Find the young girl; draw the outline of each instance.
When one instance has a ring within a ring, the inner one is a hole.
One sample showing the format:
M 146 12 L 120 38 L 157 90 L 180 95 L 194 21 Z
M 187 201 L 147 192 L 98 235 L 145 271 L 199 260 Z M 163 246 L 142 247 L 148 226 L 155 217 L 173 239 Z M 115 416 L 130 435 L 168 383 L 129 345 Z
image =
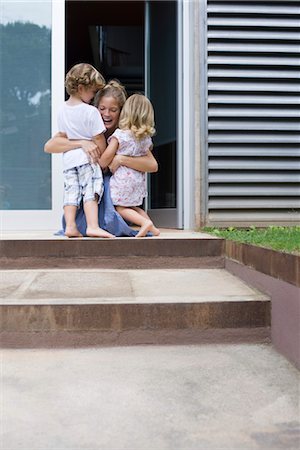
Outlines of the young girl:
M 65 235 L 69 237 L 82 237 L 81 233 L 78 231 L 75 219 L 77 210 L 82 200 L 87 223 L 86 235 L 92 237 L 110 238 L 114 236 L 99 227 L 98 220 L 98 204 L 103 193 L 103 180 L 101 168 L 98 164 L 91 164 L 86 153 L 79 147 L 63 153 L 64 179 L 64 213 L 66 224 Z M 93 140 L 98 146 L 100 153 L 104 151 L 106 142 L 103 134 L 106 130 L 99 112 L 95 107 L 89 104 L 99 89 L 103 88 L 105 82 L 101 74 L 92 66 L 88 64 L 81 63 L 72 67 L 66 76 L 65 85 L 69 98 L 60 109 L 58 116 L 58 128 L 60 133 L 64 133 L 71 140 Z
M 119 127 L 108 139 L 109 145 L 100 159 L 100 164 L 102 168 L 107 167 L 110 163 L 115 155 L 118 154 L 129 156 L 141 156 L 146 155 L 153 146 L 151 137 L 155 133 L 154 122 L 154 113 L 153 108 L 150 102 L 145 96 L 138 94 L 134 94 L 127 99 L 120 114 Z M 142 203 L 147 194 L 145 173 L 121 165 L 112 176 L 110 180 L 110 188 L 112 201 L 120 215 L 126 220 L 140 226 L 140 229 L 136 237 L 144 237 L 149 230 L 156 236 L 161 233 L 153 224 L 150 218 L 143 209 L 139 207 Z

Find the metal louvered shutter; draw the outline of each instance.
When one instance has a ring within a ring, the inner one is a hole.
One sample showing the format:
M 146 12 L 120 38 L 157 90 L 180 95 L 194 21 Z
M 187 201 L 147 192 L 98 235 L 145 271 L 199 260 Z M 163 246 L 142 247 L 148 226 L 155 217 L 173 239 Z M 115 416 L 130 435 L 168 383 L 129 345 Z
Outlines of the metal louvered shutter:
M 223 225 L 237 225 L 283 223 L 292 224 L 299 220 L 300 194 L 300 95 L 299 71 L 300 61 L 300 1 L 279 1 L 257 0 L 237 1 L 207 0 L 207 147 L 208 163 L 208 198 L 207 204 L 208 224 Z

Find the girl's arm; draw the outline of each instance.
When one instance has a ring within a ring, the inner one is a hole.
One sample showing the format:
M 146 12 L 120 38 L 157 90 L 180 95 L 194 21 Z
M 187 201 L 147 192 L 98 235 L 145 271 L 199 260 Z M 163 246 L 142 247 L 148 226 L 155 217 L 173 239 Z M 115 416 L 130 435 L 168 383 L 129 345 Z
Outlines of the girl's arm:
M 102 155 L 106 148 L 107 144 L 106 145 L 106 140 L 103 133 L 98 135 L 93 137 L 93 142 L 97 145 L 99 152 L 99 158 Z
M 115 156 L 116 152 L 118 149 L 119 144 L 118 140 L 114 137 L 112 137 L 108 145 L 98 161 L 102 169 L 104 169 L 109 166 L 110 162 L 111 163 Z
M 114 173 L 121 165 L 143 172 L 153 173 L 158 171 L 158 164 L 151 151 L 149 150 L 146 156 L 134 157 L 127 156 L 121 155 L 115 155 L 111 163 L 109 163 L 110 172 Z
M 81 147 L 86 152 L 93 162 L 96 162 L 100 155 L 98 147 L 96 143 L 92 141 L 86 140 L 69 140 L 66 135 L 66 134 L 59 132 L 46 142 L 43 150 L 47 153 L 62 153 Z

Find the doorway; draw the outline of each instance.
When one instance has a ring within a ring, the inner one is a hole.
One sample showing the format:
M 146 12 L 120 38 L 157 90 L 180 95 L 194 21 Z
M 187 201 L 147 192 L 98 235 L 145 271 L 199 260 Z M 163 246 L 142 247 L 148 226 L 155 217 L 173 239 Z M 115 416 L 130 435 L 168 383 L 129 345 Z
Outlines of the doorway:
M 66 1 L 66 71 L 75 64 L 84 61 L 94 65 L 102 73 L 106 80 L 117 78 L 124 84 L 129 95 L 135 92 L 145 93 L 150 99 L 154 107 L 157 134 L 153 138 L 154 146 L 153 153 L 158 162 L 159 168 L 157 173 L 148 175 L 148 197 L 145 205 L 149 214 L 159 227 L 182 228 L 181 209 L 179 202 L 180 195 L 178 181 L 178 152 L 182 150 L 178 144 L 178 129 L 177 60 L 178 36 L 177 1 Z

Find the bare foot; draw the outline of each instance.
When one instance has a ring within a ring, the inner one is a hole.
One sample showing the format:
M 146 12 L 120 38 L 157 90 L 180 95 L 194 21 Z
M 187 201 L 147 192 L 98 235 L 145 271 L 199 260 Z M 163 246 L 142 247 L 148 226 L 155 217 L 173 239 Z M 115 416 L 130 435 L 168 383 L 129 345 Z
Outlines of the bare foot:
M 160 234 L 160 230 L 153 225 L 150 230 L 152 232 L 153 236 L 159 236 Z
M 78 230 L 76 226 L 66 226 L 65 233 L 64 232 L 65 236 L 66 236 L 70 238 L 79 238 L 83 237 L 81 233 Z
M 147 220 L 143 226 L 142 225 L 138 233 L 135 237 L 137 238 L 141 237 L 145 237 L 149 230 L 150 232 L 151 228 L 152 230 L 153 224 L 150 220 Z
M 86 231 L 86 235 L 89 237 L 108 238 L 115 238 L 115 236 L 98 227 L 99 228 L 94 228 L 88 227 Z

